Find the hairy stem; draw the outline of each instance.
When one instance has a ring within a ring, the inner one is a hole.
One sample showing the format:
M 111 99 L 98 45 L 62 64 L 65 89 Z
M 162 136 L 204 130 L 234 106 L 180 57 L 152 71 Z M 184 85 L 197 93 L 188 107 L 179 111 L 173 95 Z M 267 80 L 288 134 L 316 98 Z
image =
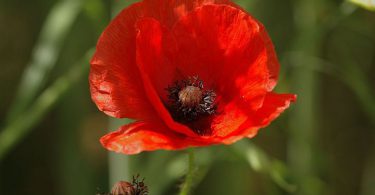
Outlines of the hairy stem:
M 180 194 L 181 195 L 189 195 L 192 188 L 194 176 L 195 170 L 195 160 L 194 151 L 193 149 L 189 149 L 188 152 L 188 171 L 184 182 L 181 189 Z

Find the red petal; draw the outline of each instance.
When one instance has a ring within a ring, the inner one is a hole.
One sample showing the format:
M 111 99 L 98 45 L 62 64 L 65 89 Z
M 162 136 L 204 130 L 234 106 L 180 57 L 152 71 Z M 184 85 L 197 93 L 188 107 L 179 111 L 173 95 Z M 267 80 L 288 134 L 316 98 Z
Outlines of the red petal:
M 154 124 L 142 122 L 136 122 L 121 127 L 116 131 L 103 136 L 100 140 L 102 144 L 106 149 L 120 153 L 129 154 L 135 154 L 139 153 L 143 151 L 151 151 L 159 149 L 169 150 L 173 150 L 182 149 L 191 146 L 199 146 L 208 145 L 209 143 L 195 141 L 189 138 L 187 138 L 178 134 L 174 133 L 161 124 L 157 123 Z
M 175 122 L 161 100 L 160 95 L 167 86 L 172 83 L 174 69 L 165 58 L 163 55 L 162 43 L 163 35 L 163 30 L 158 21 L 151 18 L 144 18 L 146 19 L 139 20 L 137 24 L 138 33 L 137 38 L 137 62 L 146 93 L 149 100 L 161 118 L 169 128 L 183 134 L 194 137 L 198 136 L 186 126 L 179 123 Z M 159 68 L 161 72 L 157 72 Z
M 135 63 L 135 37 L 136 35 L 134 25 L 139 18 L 146 17 L 153 17 L 159 20 L 166 25 L 173 23 L 196 7 L 207 4 L 232 4 L 226 0 L 184 0 L 180 1 L 172 0 L 146 0 L 139 3 L 134 4 L 120 13 L 111 23 L 102 34 L 97 45 L 97 50 L 91 62 L 90 77 L 89 75 L 91 93 L 93 101 L 97 104 L 98 108 L 111 116 L 121 118 L 125 117 L 139 119 L 144 119 L 153 115 L 152 107 L 145 98 L 145 94 L 141 83 L 140 76 Z
M 276 94 L 271 92 L 266 95 L 263 105 L 256 113 L 249 117 L 247 121 L 241 125 L 238 129 L 224 139 L 225 144 L 230 144 L 244 137 L 252 138 L 256 135 L 259 129 L 268 125 L 282 113 L 286 109 L 289 107 L 290 103 L 296 101 L 296 95 L 292 94 Z
M 130 118 L 143 119 L 148 118 L 153 115 L 153 108 L 149 103 L 144 92 L 141 79 L 135 61 L 135 33 L 134 24 L 140 13 L 140 4 L 136 4 L 126 9 L 115 18 L 106 29 L 101 36 L 98 42 L 96 52 L 92 59 L 89 79 L 92 98 L 100 110 L 104 111 L 108 115 L 120 118 L 126 117 Z
M 139 20 L 136 25 L 137 30 L 138 28 L 137 45 L 137 61 L 140 68 L 144 71 L 151 81 L 156 91 L 160 97 L 164 100 L 167 98 L 166 89 L 169 85 L 173 84 L 174 81 L 179 80 L 176 77 L 176 66 L 169 61 L 165 54 L 163 46 L 163 42 L 171 42 L 175 40 L 164 40 L 171 38 L 167 29 L 161 26 L 161 24 L 156 20 L 152 18 L 145 18 Z
M 184 17 L 177 23 L 173 29 L 173 33 L 176 37 L 178 50 L 169 52 L 173 63 L 179 66 L 178 68 L 187 76 L 199 75 L 209 86 L 215 87 L 216 91 L 223 99 L 223 101 L 229 102 L 233 99 L 242 98 L 247 99 L 251 104 L 254 110 L 258 109 L 262 104 L 263 98 L 267 91 L 271 90 L 276 81 L 278 70 L 278 65 L 275 53 L 273 47 L 263 26 L 257 21 L 246 13 L 239 9 L 226 5 L 205 5 L 195 10 Z
M 146 17 L 150 17 L 154 18 L 167 27 L 173 26 L 175 22 L 179 20 L 179 19 L 198 7 L 205 5 L 212 4 L 220 4 L 235 5 L 228 0 L 143 0 L 143 7 L 144 11 Z
M 255 117 L 259 126 L 264 127 L 268 125 L 276 118 L 286 109 L 290 106 L 290 103 L 295 101 L 296 99 L 296 95 L 294 94 L 278 94 L 271 92 L 266 95 L 266 96 L 262 107 L 256 112 Z
M 211 125 L 211 130 L 213 134 L 213 136 L 220 137 L 225 137 L 230 134 L 234 131 L 236 130 L 244 123 L 248 120 L 250 114 L 245 109 L 246 105 L 241 105 L 241 101 L 233 101 L 223 106 L 225 107 L 219 110 L 218 111 L 219 115 L 214 118 Z

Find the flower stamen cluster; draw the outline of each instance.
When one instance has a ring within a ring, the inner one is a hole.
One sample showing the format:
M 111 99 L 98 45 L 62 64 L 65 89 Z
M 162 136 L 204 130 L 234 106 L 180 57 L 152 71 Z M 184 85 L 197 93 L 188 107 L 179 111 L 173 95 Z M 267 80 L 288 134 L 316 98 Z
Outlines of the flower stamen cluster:
M 198 76 L 194 76 L 182 81 L 177 81 L 172 85 L 167 87 L 166 89 L 168 93 L 169 103 L 169 108 L 175 120 L 185 123 L 192 122 L 198 120 L 202 117 L 209 116 L 215 114 L 217 106 L 215 105 L 216 93 L 212 90 L 204 89 L 204 85 L 202 80 L 200 80 Z

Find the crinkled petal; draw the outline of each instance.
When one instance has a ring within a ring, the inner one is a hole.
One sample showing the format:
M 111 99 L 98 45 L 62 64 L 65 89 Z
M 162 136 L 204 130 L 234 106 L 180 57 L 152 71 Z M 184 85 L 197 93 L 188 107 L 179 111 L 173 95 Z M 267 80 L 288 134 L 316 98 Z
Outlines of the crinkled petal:
M 263 106 L 255 113 L 249 116 L 248 120 L 241 125 L 238 129 L 224 139 L 223 142 L 227 144 L 230 144 L 244 137 L 252 138 L 256 135 L 259 129 L 268 125 L 282 113 L 286 109 L 290 106 L 290 103 L 296 100 L 296 94 L 278 94 L 271 92 L 266 95 Z
M 169 28 L 173 26 L 180 18 L 186 15 L 190 12 L 194 10 L 198 7 L 205 5 L 216 4 L 223 4 L 235 6 L 233 3 L 228 0 L 143 0 L 143 7 L 146 17 L 150 17 L 154 18 L 164 25 Z
M 172 30 L 172 34 L 175 38 L 175 42 L 171 41 L 164 44 L 169 46 L 169 50 L 167 55 L 169 59 L 185 77 L 197 75 L 202 79 L 209 88 L 213 88 L 219 96 L 218 107 L 218 115 L 212 120 L 211 131 L 214 136 L 224 137 L 230 134 L 241 126 L 247 121 L 250 115 L 262 107 L 265 96 L 273 87 L 276 83 L 279 67 L 273 46 L 262 24 L 243 11 L 232 6 L 224 5 L 205 5 L 196 9 L 180 19 Z
M 173 150 L 182 149 L 191 146 L 202 146 L 212 144 L 208 142 L 204 142 L 196 141 L 181 135 L 169 130 L 165 126 L 159 123 L 135 122 L 121 127 L 116 131 L 103 136 L 100 140 L 103 146 L 107 149 L 115 152 L 127 154 L 135 154 L 139 153 L 143 151 L 151 151 L 160 149 L 169 150 Z
M 163 29 L 157 20 L 150 18 L 145 18 L 138 21 L 137 24 L 138 33 L 137 38 L 137 64 L 141 73 L 141 78 L 142 78 L 147 97 L 161 118 L 169 128 L 186 135 L 194 137 L 198 136 L 190 129 L 186 126 L 179 123 L 175 122 L 163 103 L 157 91 L 163 91 L 172 81 L 172 73 L 169 72 L 173 70 L 172 65 L 170 65 L 163 55 L 162 47 Z M 157 73 L 159 68 L 161 72 Z
M 93 100 L 100 110 L 111 116 L 121 118 L 127 117 L 128 118 L 142 119 L 149 118 L 153 115 L 154 111 L 151 105 L 148 101 L 145 94 L 139 72 L 136 65 L 135 58 L 135 33 L 134 24 L 140 14 L 141 4 L 136 4 L 126 9 L 117 16 L 106 29 L 101 36 L 98 42 L 96 51 L 91 61 L 91 66 L 89 78 L 91 94 Z
M 160 21 L 163 25 L 170 26 L 174 23 L 181 17 L 193 10 L 197 7 L 208 4 L 233 4 L 226 0 L 145 0 L 129 7 L 122 11 L 111 23 L 102 34 L 98 42 L 96 51 L 91 61 L 91 66 L 89 79 L 92 98 L 100 110 L 113 117 L 124 118 L 144 119 L 153 115 L 152 107 L 147 100 L 145 102 L 145 94 L 139 74 L 135 62 L 135 39 L 136 35 L 134 26 L 137 20 L 143 17 L 151 17 Z
M 262 107 L 256 112 L 254 117 L 255 117 L 257 123 L 260 127 L 264 127 L 268 125 L 276 118 L 286 109 L 290 106 L 290 103 L 295 101 L 297 97 L 295 94 L 278 94 L 271 92 L 266 95 L 266 96 Z
M 168 48 L 175 49 L 168 52 L 172 62 L 177 65 L 180 71 L 186 76 L 191 76 L 198 75 L 209 86 L 215 89 L 217 93 L 221 96 L 222 100 L 228 103 L 234 99 L 240 98 L 245 99 L 251 104 L 253 110 L 260 108 L 262 104 L 264 95 L 269 91 L 276 82 L 279 67 L 273 47 L 262 24 L 260 23 L 243 11 L 232 6 L 224 5 L 205 5 L 196 9 L 180 19 L 172 30 L 177 42 L 177 48 L 172 46 Z
M 241 102 L 239 101 L 233 101 L 225 105 L 223 109 L 218 110 L 218 115 L 213 118 L 211 125 L 211 131 L 214 137 L 215 136 L 220 137 L 224 137 L 231 133 L 235 130 L 239 128 L 243 123 L 248 120 L 249 116 L 250 115 L 246 112 L 244 107 L 241 107 Z M 242 105 L 245 106 L 247 105 Z
M 163 44 L 165 42 L 170 42 L 174 41 L 169 35 L 169 31 L 156 20 L 152 18 L 144 18 L 137 21 L 136 27 L 138 31 L 137 41 L 137 54 L 138 66 L 142 65 L 141 66 L 143 71 L 149 78 L 154 86 L 156 91 L 161 98 L 166 101 L 167 97 L 166 88 L 177 80 L 178 80 L 176 72 L 176 66 L 170 62 L 168 58 L 165 55 Z

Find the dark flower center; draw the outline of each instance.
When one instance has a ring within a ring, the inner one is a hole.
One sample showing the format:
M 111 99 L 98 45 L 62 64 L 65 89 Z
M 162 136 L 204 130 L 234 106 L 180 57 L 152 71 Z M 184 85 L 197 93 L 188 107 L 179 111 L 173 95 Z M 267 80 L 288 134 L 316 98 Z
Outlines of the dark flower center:
M 205 119 L 211 115 L 215 114 L 216 110 L 215 99 L 217 94 L 212 90 L 204 89 L 203 81 L 196 76 L 181 81 L 177 81 L 172 85 L 168 86 L 166 89 L 168 93 L 169 104 L 167 106 L 175 120 L 185 124 L 191 127 L 197 134 L 204 135 L 208 133 L 204 129 L 208 128 L 200 121 L 206 121 Z

